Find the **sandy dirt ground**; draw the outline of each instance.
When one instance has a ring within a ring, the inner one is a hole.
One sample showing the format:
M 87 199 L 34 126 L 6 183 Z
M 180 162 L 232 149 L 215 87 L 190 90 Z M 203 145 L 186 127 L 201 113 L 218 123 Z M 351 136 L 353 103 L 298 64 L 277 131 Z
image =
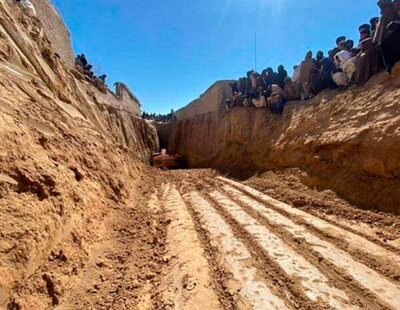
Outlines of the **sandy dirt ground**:
M 185 170 L 187 171 L 162 172 L 157 206 L 167 214 L 164 264 L 160 277 L 160 283 L 153 288 L 157 294 L 157 308 L 178 309 L 400 309 L 400 250 L 396 243 L 399 232 L 399 217 L 378 213 L 361 211 L 347 204 L 332 193 L 314 191 L 302 185 L 295 172 L 274 173 L 252 178 L 243 184 L 220 176 L 210 170 Z
M 256 176 L 246 182 L 238 182 L 222 176 L 211 170 L 160 171 L 149 168 L 147 175 L 141 178 L 129 204 L 111 207 L 101 218 L 92 218 L 90 236 L 71 235 L 71 243 L 63 242 L 36 273 L 13 290 L 13 298 L 5 309 L 31 309 L 41 299 L 42 309 L 285 309 L 400 309 L 400 249 L 398 242 L 400 218 L 393 215 L 361 211 L 349 205 L 330 192 L 319 192 L 303 186 L 295 170 Z M 78 250 L 80 242 L 88 243 L 81 246 L 85 252 Z
M 246 183 L 267 194 L 274 198 L 310 213 L 348 228 L 355 226 L 357 231 L 364 231 L 371 237 L 378 239 L 386 244 L 400 247 L 400 221 L 398 216 L 384 212 L 363 210 L 353 206 L 346 201 L 338 197 L 334 192 L 329 190 L 319 191 L 311 189 L 303 184 L 308 177 L 305 173 L 298 169 L 289 169 L 284 171 L 270 172 L 250 178 Z

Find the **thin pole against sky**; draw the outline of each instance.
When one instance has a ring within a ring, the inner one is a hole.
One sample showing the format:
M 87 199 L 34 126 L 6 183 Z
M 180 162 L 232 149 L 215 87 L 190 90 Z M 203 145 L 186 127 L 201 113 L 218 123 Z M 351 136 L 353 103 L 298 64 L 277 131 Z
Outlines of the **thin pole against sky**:
M 255 70 L 257 73 L 257 32 L 255 32 L 255 51 L 254 49 L 255 55 Z

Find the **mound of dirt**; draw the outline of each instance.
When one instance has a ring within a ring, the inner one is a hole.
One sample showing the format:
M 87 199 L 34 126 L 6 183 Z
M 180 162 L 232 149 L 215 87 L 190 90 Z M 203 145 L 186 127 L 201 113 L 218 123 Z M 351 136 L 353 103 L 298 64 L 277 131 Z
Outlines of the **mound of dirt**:
M 223 101 L 215 101 L 207 104 L 214 107 L 212 112 L 193 115 L 172 124 L 164 125 L 159 129 L 162 144 L 167 145 L 170 152 L 185 155 L 190 167 L 210 167 L 233 174 L 238 177 L 247 177 L 257 172 L 290 168 L 299 168 L 307 173 L 306 184 L 322 189 L 331 189 L 354 204 L 366 208 L 400 213 L 400 180 L 400 131 L 399 104 L 400 90 L 386 74 L 383 73 L 372 78 L 367 84 L 360 88 L 352 87 L 344 91 L 327 91 L 307 102 L 293 102 L 288 104 L 283 116 L 274 116 L 267 111 L 248 108 L 236 108 L 228 113 L 221 108 Z M 195 109 L 189 105 L 190 112 Z

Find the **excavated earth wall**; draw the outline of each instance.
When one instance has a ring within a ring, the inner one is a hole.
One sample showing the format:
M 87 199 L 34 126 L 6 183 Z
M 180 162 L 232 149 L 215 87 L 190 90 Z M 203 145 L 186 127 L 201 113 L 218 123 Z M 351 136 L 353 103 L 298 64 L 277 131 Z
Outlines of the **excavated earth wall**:
M 70 33 L 68 29 L 65 25 L 61 16 L 50 0 L 31 0 L 34 5 L 37 12 L 38 17 L 41 21 L 44 27 L 44 31 L 49 39 L 51 40 L 53 48 L 60 56 L 63 61 L 70 66 L 74 66 L 74 55 L 72 47 Z
M 271 115 L 268 111 L 245 108 L 236 108 L 228 112 L 222 108 L 222 101 L 215 96 L 210 96 L 208 104 L 214 107 L 213 111 L 181 118 L 177 122 L 158 126 L 162 146 L 167 146 L 170 152 L 174 152 L 184 155 L 190 167 L 212 167 L 240 177 L 247 177 L 258 172 L 291 168 L 300 168 L 309 175 L 302 180 L 309 186 L 324 189 L 331 189 L 354 204 L 365 208 L 400 213 L 400 89 L 383 73 L 374 77 L 363 87 L 352 87 L 344 91 L 328 91 L 305 103 L 295 102 L 289 103 L 282 116 Z M 179 115 L 185 115 L 183 110 Z
M 121 234 L 112 236 L 122 222 L 137 236 L 143 229 L 144 214 L 132 202 L 143 194 L 137 194 L 145 176 L 152 152 L 158 149 L 157 132 L 153 126 L 120 106 L 118 102 L 110 102 L 80 73 L 63 62 L 55 54 L 60 46 L 54 48 L 46 34 L 48 25 L 35 18 L 28 18 L 14 5 L 7 1 L 0 1 L 0 235 L 0 309 L 49 309 L 61 304 L 61 298 L 77 302 L 76 294 L 80 294 L 85 290 L 81 287 L 94 273 L 92 265 L 96 266 L 101 246 L 109 252 L 108 259 L 116 262 L 126 246 L 124 239 L 118 244 Z M 145 239 L 136 239 L 130 249 L 138 253 L 135 259 L 143 255 L 152 257 L 153 253 L 147 253 L 143 245 L 148 243 Z M 75 309 L 92 307 L 84 304 L 84 299 L 79 299 L 80 305 L 70 306 Z M 65 31 L 61 27 L 60 37 L 65 36 Z M 141 266 L 136 260 L 135 265 L 137 271 Z M 101 303 L 117 303 L 113 300 Z

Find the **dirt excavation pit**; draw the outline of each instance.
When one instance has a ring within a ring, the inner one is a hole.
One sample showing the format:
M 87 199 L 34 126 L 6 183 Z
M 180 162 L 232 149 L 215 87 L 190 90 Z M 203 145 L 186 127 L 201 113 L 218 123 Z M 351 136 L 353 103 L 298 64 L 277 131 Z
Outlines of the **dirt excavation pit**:
M 294 172 L 271 173 L 253 178 L 244 183 L 224 177 L 212 170 L 187 170 L 165 171 L 149 167 L 148 177 L 142 178 L 129 204 L 109 210 L 101 222 L 93 218 L 97 232 L 85 247 L 85 253 L 77 251 L 74 245 L 63 242 L 56 247 L 40 270 L 11 290 L 11 297 L 5 305 L 6 309 L 25 309 L 31 306 L 37 309 L 256 309 L 400 309 L 400 220 L 397 216 L 356 209 L 331 193 L 312 190 L 302 185 Z M 299 207 L 300 199 L 307 200 L 307 205 Z M 326 206 L 338 211 L 328 213 Z
M 128 263 L 137 255 L 127 248 L 118 250 L 129 254 L 120 259 L 125 260 L 122 275 L 116 277 L 116 283 L 120 283 L 117 295 L 118 309 L 129 309 L 145 307 L 160 309 L 276 309 L 400 309 L 400 258 L 399 229 L 400 219 L 396 216 L 359 210 L 347 204 L 332 193 L 314 191 L 305 187 L 292 175 L 290 184 L 285 184 L 289 172 L 254 177 L 244 184 L 221 176 L 211 170 L 192 170 L 164 171 L 153 170 L 154 177 L 146 195 L 139 202 L 153 218 L 143 224 L 156 240 L 145 242 L 144 250 L 149 244 L 154 257 L 146 275 L 139 274 L 134 278 Z M 98 287 L 77 299 L 98 300 L 106 299 L 109 292 Z M 308 197 L 307 206 L 298 208 L 298 200 Z M 113 262 L 103 261 L 108 269 L 113 268 Z M 326 212 L 326 204 L 338 212 Z M 136 288 L 127 293 L 130 283 L 134 283 Z M 74 308 L 80 308 L 79 303 L 75 303 Z M 130 247 L 128 235 L 126 246 Z
M 304 104 L 289 104 L 283 115 L 273 117 L 265 111 L 242 109 L 221 113 L 220 108 L 229 91 L 227 81 L 216 82 L 203 96 L 177 113 L 175 122 L 159 124 L 141 118 L 139 101 L 132 93 L 124 99 L 108 90 L 98 88 L 73 65 L 74 61 L 67 29 L 47 0 L 35 0 L 35 5 L 46 14 L 42 20 L 25 18 L 5 0 L 0 5 L 0 310 L 78 310 L 183 309 L 187 310 L 230 309 L 250 310 L 317 309 L 346 309 L 400 310 L 400 216 L 381 211 L 398 211 L 399 168 L 398 151 L 399 141 L 398 111 L 393 98 L 399 98 L 398 89 L 391 86 L 383 93 L 386 80 L 378 76 L 362 89 L 323 94 Z M 207 167 L 211 169 L 164 170 L 155 168 L 176 167 L 183 157 L 189 167 Z M 252 177 L 240 181 L 222 174 L 222 170 Z M 160 144 L 173 154 L 157 154 L 150 166 L 152 155 L 160 150 Z M 358 208 L 367 201 L 368 211 Z
M 207 294 L 212 290 L 219 300 L 219 308 L 268 309 L 305 309 L 309 308 L 350 309 L 399 309 L 400 275 L 399 217 L 366 211 L 361 211 L 347 204 L 332 193 L 314 191 L 307 188 L 292 176 L 292 183 L 284 185 L 282 175 L 269 174 L 251 179 L 245 184 L 222 177 L 210 170 L 184 170 L 165 173 L 168 187 L 172 189 L 173 204 L 179 204 L 179 208 L 188 211 L 191 216 L 190 223 L 196 228 L 201 248 L 208 261 L 210 280 L 198 282 L 201 287 L 192 289 L 186 300 L 197 299 L 203 289 L 207 288 Z M 292 199 L 308 199 L 307 208 L 298 208 L 287 199 L 274 199 L 288 192 L 288 188 L 292 187 Z M 337 212 L 326 212 L 325 204 L 333 208 L 338 205 Z M 188 278 L 195 278 L 200 275 L 189 273 Z M 263 184 L 268 189 L 259 191 Z M 175 219 L 170 225 L 178 225 Z M 325 205 L 318 201 L 322 197 Z M 184 230 L 191 229 L 182 225 Z M 166 198 L 166 205 L 171 204 Z M 374 217 L 379 220 L 371 222 Z

